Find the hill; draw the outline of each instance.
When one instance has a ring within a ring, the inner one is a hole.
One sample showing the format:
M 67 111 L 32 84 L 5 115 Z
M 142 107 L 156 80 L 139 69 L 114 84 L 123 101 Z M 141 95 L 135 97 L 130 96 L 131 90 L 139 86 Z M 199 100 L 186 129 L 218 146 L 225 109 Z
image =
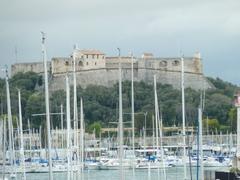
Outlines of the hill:
M 188 88 L 185 90 L 186 100 L 186 124 L 189 126 L 195 126 L 197 123 L 197 108 L 200 103 L 200 96 L 202 93 L 204 97 L 204 117 L 209 119 L 208 123 L 210 131 L 215 131 L 216 129 L 224 131 L 236 131 L 236 111 L 232 103 L 234 95 L 239 89 L 239 87 L 228 82 L 226 82 L 218 78 L 214 79 L 209 77 L 208 80 L 216 87 L 213 89 L 209 89 L 204 92 L 202 92 Z M 22 93 L 22 102 L 24 127 L 26 128 L 28 119 L 30 119 L 33 128 L 39 128 L 41 126 L 45 127 L 45 121 L 43 116 L 31 116 L 34 114 L 45 113 L 45 107 L 44 92 L 42 86 L 42 77 L 36 73 L 30 72 L 20 73 L 15 75 L 9 80 L 10 84 L 12 111 L 15 118 L 18 115 L 17 88 L 20 88 Z M 110 122 L 117 121 L 118 111 L 118 84 L 116 84 L 112 87 L 107 87 L 91 85 L 84 89 L 78 86 L 77 90 L 78 100 L 78 106 L 80 103 L 80 97 L 83 97 L 84 106 L 85 122 L 88 127 L 95 122 L 99 122 L 103 126 L 108 127 Z M 160 108 L 163 118 L 163 126 L 180 126 L 182 121 L 181 116 L 181 94 L 180 90 L 175 89 L 170 85 L 157 84 L 157 88 Z M 154 100 L 153 85 L 142 82 L 134 82 L 135 96 L 135 103 L 136 121 L 135 125 L 137 129 L 141 129 L 144 121 L 144 113 L 147 112 L 147 126 L 151 128 L 154 111 Z M 125 81 L 123 84 L 123 103 L 124 121 L 130 121 L 131 117 L 129 113 L 131 112 L 131 82 Z M 50 108 L 51 112 L 60 112 L 60 107 L 62 103 L 65 108 L 65 94 L 64 90 L 59 90 L 51 92 L 50 101 Z M 1 114 L 7 114 L 6 104 L 5 80 L 0 78 L 0 96 Z M 52 127 L 60 127 L 60 116 L 52 116 L 51 121 Z M 71 105 L 73 105 L 73 96 L 71 96 Z

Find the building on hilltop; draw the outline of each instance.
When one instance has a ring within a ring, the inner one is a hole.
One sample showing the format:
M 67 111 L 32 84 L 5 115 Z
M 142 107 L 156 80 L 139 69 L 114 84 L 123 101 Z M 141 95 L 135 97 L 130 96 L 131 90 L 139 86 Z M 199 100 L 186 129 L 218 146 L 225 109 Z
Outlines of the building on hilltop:
M 93 70 L 98 69 L 105 68 L 105 54 L 100 51 L 96 50 L 75 50 L 74 55 L 75 55 L 76 63 L 76 70 L 77 72 L 89 70 Z M 73 54 L 72 53 L 71 57 L 66 58 L 58 57 L 53 57 L 51 63 L 52 69 L 51 73 L 54 75 L 64 74 L 67 72 L 71 72 L 73 69 L 73 57 L 72 59 Z
M 128 56 L 117 56 L 113 57 L 107 56 L 102 52 L 98 50 L 80 50 L 78 49 L 73 52 L 70 57 L 53 57 L 51 61 L 48 64 L 48 70 L 51 75 L 51 79 L 50 88 L 55 89 L 65 89 L 64 79 L 67 72 L 71 74 L 73 70 L 73 56 L 75 57 L 76 63 L 77 84 L 82 86 L 84 88 L 89 85 L 94 85 L 111 86 L 118 82 L 118 73 L 119 63 L 121 63 L 122 71 L 122 80 L 131 80 L 131 67 L 132 57 Z M 143 81 L 149 83 L 153 83 L 153 75 L 156 74 L 158 82 L 164 84 L 169 84 L 178 89 L 181 87 L 181 58 L 177 57 L 167 58 L 154 57 L 153 53 L 145 53 L 140 57 L 133 57 L 134 65 L 134 81 Z M 196 52 L 193 57 L 184 57 L 185 79 L 185 87 L 190 87 L 194 89 L 211 88 L 212 86 L 203 75 L 202 60 L 199 52 Z M 33 71 L 37 73 L 43 73 L 43 62 L 37 63 L 30 63 L 12 64 L 12 75 L 13 75 L 19 72 Z

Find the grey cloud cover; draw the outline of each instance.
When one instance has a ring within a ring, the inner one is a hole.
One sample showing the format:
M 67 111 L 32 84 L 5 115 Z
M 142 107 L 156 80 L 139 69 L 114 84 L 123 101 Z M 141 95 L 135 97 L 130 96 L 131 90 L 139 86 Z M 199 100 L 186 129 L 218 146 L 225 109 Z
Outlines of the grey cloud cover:
M 205 74 L 211 76 L 217 76 L 234 83 L 240 84 L 240 79 L 238 75 L 239 70 L 238 66 L 240 54 L 240 1 L 236 0 L 205 0 L 201 1 L 189 0 L 90 0 L 1 0 L 0 5 L 0 53 L 1 65 L 15 63 L 16 59 L 14 50 L 17 46 L 18 53 L 17 62 L 28 62 L 41 60 L 41 42 L 40 31 L 45 31 L 47 34 L 48 57 L 59 56 L 68 56 L 72 50 L 73 44 L 77 43 L 80 48 L 92 48 L 99 49 L 110 55 L 116 54 L 116 47 L 121 47 L 123 53 L 126 54 L 130 51 L 139 56 L 143 52 L 152 52 L 157 56 L 178 56 L 180 48 L 187 55 L 191 55 L 196 51 L 200 51 L 203 57 Z

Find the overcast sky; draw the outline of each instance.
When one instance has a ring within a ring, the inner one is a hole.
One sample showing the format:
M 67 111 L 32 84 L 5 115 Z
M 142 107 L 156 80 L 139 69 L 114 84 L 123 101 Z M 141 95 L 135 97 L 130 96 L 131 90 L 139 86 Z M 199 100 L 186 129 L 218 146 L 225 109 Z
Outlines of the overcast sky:
M 144 52 L 151 52 L 156 56 L 165 57 L 178 56 L 180 49 L 184 52 L 185 56 L 192 56 L 196 51 L 200 51 L 203 59 L 204 73 L 208 76 L 219 77 L 223 79 L 240 85 L 240 0 L 201 0 L 201 1 L 189 0 L 92 0 L 0 0 L 0 56 L 1 68 L 6 64 L 10 67 L 12 63 L 39 61 L 41 60 L 41 36 L 40 31 L 46 32 L 47 36 L 47 50 L 49 59 L 55 56 L 69 56 L 75 43 L 82 49 L 98 49 L 104 52 L 108 55 L 117 55 L 116 47 L 120 47 L 123 55 L 127 55 L 131 50 L 135 55 L 139 56 Z

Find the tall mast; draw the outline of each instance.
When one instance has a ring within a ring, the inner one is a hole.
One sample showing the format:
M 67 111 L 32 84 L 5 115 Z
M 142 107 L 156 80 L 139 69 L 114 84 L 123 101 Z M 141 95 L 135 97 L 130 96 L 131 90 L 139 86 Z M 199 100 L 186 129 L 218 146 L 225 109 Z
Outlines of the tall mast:
M 164 150 L 162 140 L 163 142 L 163 132 L 162 117 L 162 113 L 160 117 L 159 129 L 160 139 L 161 153 L 161 158 L 162 162 L 163 170 L 164 179 L 166 180 L 167 179 L 166 172 L 165 164 L 164 159 Z M 158 116 L 159 118 L 159 114 L 158 112 Z
M 156 139 L 156 147 L 157 151 L 156 152 L 158 156 L 159 141 L 158 128 L 159 127 L 158 124 L 158 100 L 157 96 L 156 83 L 156 75 L 154 75 L 154 90 L 155 104 L 155 129 L 156 133 L 155 131 Z
M 78 133 L 78 117 L 77 100 L 77 96 L 76 73 L 76 56 L 75 58 L 76 52 L 76 47 L 75 45 L 72 56 L 73 58 L 73 116 L 74 128 L 73 126 L 74 134 L 74 148 L 76 148 L 77 155 L 76 157 L 75 164 L 79 164 L 79 150 Z M 75 175 L 80 176 L 80 171 L 81 171 L 78 167 L 77 174 Z
M 39 141 L 40 149 L 41 151 L 42 149 L 42 126 L 40 126 L 39 129 L 39 140 L 40 142 Z
M 181 83 L 182 99 L 182 122 L 183 144 L 183 157 L 184 173 L 184 180 L 188 179 L 187 178 L 187 174 L 186 161 L 186 142 L 185 135 L 186 137 L 185 128 L 185 94 L 184 87 L 185 89 L 184 84 L 184 59 L 185 58 L 181 57 Z
M 19 111 L 19 118 L 20 134 L 20 149 L 21 159 L 21 163 L 23 166 L 23 179 L 26 180 L 25 165 L 25 160 L 24 151 L 23 136 L 22 120 L 22 115 L 21 100 L 21 93 L 19 88 L 18 90 L 18 95 Z
M 235 101 L 235 105 L 237 109 L 237 145 L 236 149 L 237 147 L 236 154 L 236 168 L 238 168 L 239 170 L 240 164 L 239 160 L 240 156 L 240 93 L 237 93 L 235 99 L 236 97 Z
M 45 94 L 46 112 L 47 129 L 48 141 L 48 151 L 49 171 L 49 180 L 53 180 L 52 167 L 51 149 L 51 137 L 50 128 L 51 130 L 50 123 L 50 119 L 49 102 L 49 98 L 48 81 L 47 63 L 47 57 L 45 43 L 45 34 L 44 32 L 40 32 L 42 33 L 42 52 L 44 64 L 44 74 L 45 80 L 44 78 L 45 84 Z
M 134 63 L 133 55 L 132 54 L 131 69 L 132 67 L 131 71 L 132 69 L 131 74 L 131 101 L 132 117 L 131 115 L 132 121 L 132 146 L 134 155 L 135 157 L 135 131 L 134 133 L 135 128 L 135 124 L 134 120 L 135 122 L 134 109 L 134 71 L 133 67 Z
M 240 156 L 240 106 L 237 106 L 237 158 L 239 158 Z
M 84 164 L 84 124 L 83 120 L 84 121 L 83 106 L 83 101 L 81 97 L 81 103 L 80 116 L 81 120 L 80 118 L 80 136 L 81 150 L 80 154 L 81 166 L 81 177 L 82 175 L 81 179 L 83 180 L 84 179 L 83 174 L 84 176 L 83 172 L 84 166 L 83 162 Z
M 66 111 L 67 127 L 67 180 L 70 180 L 70 173 L 71 157 L 71 139 L 70 134 L 71 128 L 70 109 L 70 96 L 69 83 L 69 79 L 67 74 L 66 77 Z
M 133 53 L 131 56 L 132 61 L 131 62 L 131 107 L 132 115 L 131 113 L 132 123 L 132 147 L 134 159 L 134 162 L 132 163 L 133 165 L 133 177 L 135 180 L 135 165 L 134 167 L 135 163 L 134 165 L 135 161 L 135 116 L 134 112 L 135 114 L 134 109 L 134 69 L 133 64 L 134 66 L 134 62 Z
M 200 106 L 198 109 L 198 113 L 199 129 L 199 143 L 200 149 L 199 147 L 200 151 L 200 167 L 201 169 L 200 174 L 201 174 L 200 176 L 202 180 L 204 180 L 204 171 L 203 167 L 204 169 L 203 164 L 203 153 L 202 144 L 203 146 L 202 142 L 203 144 L 202 139 L 202 110 Z
M 122 108 L 122 83 L 121 66 L 121 62 L 119 62 L 119 155 L 120 171 L 120 180 L 123 180 L 124 179 L 123 172 L 123 125 Z M 118 47 L 119 55 L 119 61 L 120 59 L 120 50 Z
M 2 179 L 4 180 L 5 178 L 5 173 L 6 159 L 6 117 L 4 117 L 3 124 L 3 164 L 2 175 Z
M 74 147 L 75 145 L 78 149 L 77 145 L 78 143 L 78 135 L 77 131 L 78 127 L 78 118 L 77 103 L 77 89 L 76 82 L 77 84 L 76 79 L 76 56 L 75 58 L 76 54 L 76 50 L 74 47 L 73 56 L 72 54 L 73 58 L 73 90 L 74 96 L 73 95 L 74 105 L 73 103 L 74 112 L 73 110 L 74 115 L 73 113 L 74 121 Z
M 152 115 L 152 147 L 154 147 L 155 138 L 155 134 L 154 121 L 155 117 L 154 119 L 154 115 Z
M 61 139 L 62 141 L 61 148 L 64 148 L 63 141 L 64 143 L 64 139 L 63 126 L 63 107 L 62 103 L 60 107 L 61 111 Z
M 12 117 L 11 108 L 11 104 L 9 88 L 8 75 L 8 71 L 6 66 L 5 72 L 6 70 L 6 86 L 7 102 L 7 108 L 8 118 L 9 140 L 9 144 L 10 158 L 11 172 L 12 174 L 13 168 L 13 167 L 15 164 L 15 158 L 14 147 L 13 143 L 14 145 L 13 132 Z
M 28 126 L 29 140 L 29 148 L 31 152 L 32 139 L 32 134 L 31 136 L 32 132 L 31 134 L 30 120 L 28 118 Z

